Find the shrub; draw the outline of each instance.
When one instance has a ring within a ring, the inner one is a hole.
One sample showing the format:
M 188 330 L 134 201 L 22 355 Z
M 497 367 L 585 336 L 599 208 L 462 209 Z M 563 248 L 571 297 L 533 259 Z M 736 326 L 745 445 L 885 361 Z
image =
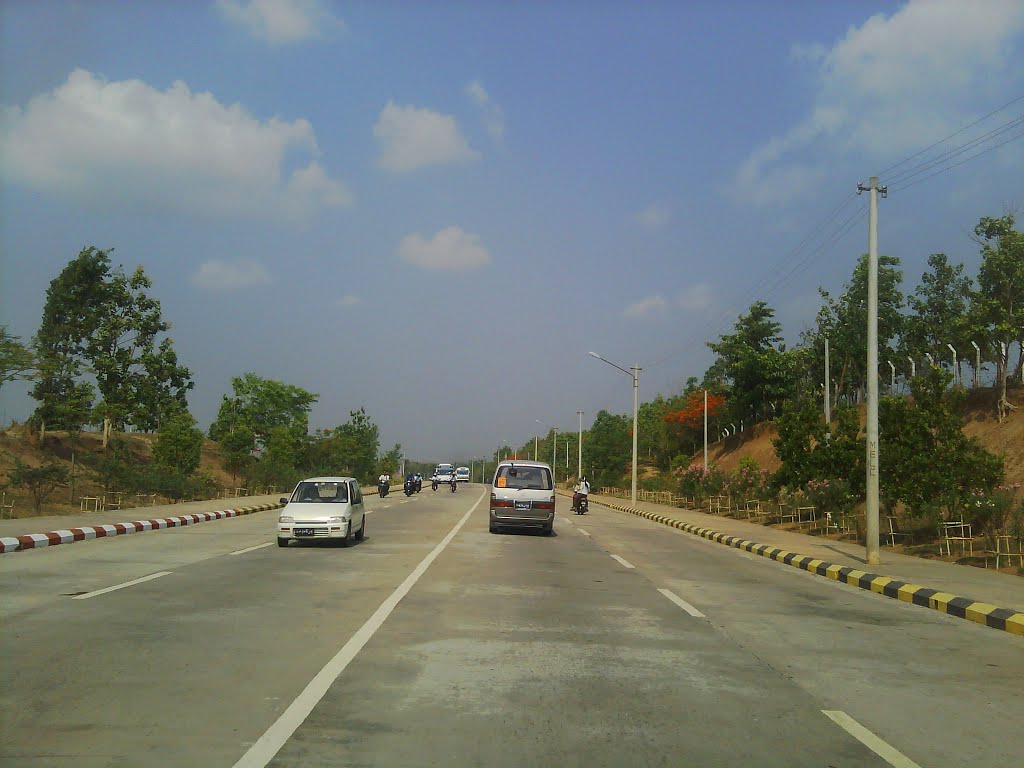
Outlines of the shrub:
M 856 499 L 850 488 L 849 483 L 844 480 L 825 480 L 812 480 L 806 484 L 807 500 L 821 512 L 826 511 L 840 513 L 850 511 Z

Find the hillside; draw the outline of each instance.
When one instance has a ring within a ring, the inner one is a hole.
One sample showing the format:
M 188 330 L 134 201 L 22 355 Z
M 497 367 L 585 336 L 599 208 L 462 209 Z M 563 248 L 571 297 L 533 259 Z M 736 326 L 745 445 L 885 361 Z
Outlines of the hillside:
M 75 502 L 71 503 L 71 492 L 69 488 L 58 489 L 43 505 L 43 514 L 69 514 L 80 510 L 80 497 L 98 495 L 102 490 L 92 479 L 93 473 L 83 467 L 103 455 L 102 437 L 99 433 L 83 432 L 70 439 L 67 433 L 58 431 L 46 433 L 46 451 L 40 449 L 38 434 L 32 434 L 22 424 L 14 424 L 4 429 L 0 429 L 0 486 L 4 485 L 16 458 L 29 465 L 38 466 L 49 458 L 55 458 L 71 470 L 73 453 L 75 457 L 76 475 Z M 224 488 L 233 487 L 232 476 L 224 470 L 219 444 L 205 439 L 201 454 L 200 471 L 213 477 Z M 150 459 L 156 435 L 138 433 L 118 434 L 117 439 L 125 442 L 133 455 L 142 462 Z M 18 489 L 7 488 L 5 492 L 8 504 L 13 498 L 16 517 L 26 517 L 34 514 L 30 495 Z
M 1007 483 L 1024 483 L 1024 386 L 1008 390 L 1008 400 L 1020 408 L 1001 424 L 996 419 L 996 392 L 988 388 L 969 392 L 963 408 L 965 434 L 977 438 L 986 449 L 1004 456 Z M 781 465 L 771 443 L 777 434 L 773 423 L 758 424 L 746 433 L 731 437 L 709 446 L 709 461 L 726 471 L 736 470 L 744 457 L 753 457 L 762 469 L 775 470 Z M 702 453 L 694 456 L 695 461 L 702 461 Z M 881 453 L 884 461 L 884 444 Z

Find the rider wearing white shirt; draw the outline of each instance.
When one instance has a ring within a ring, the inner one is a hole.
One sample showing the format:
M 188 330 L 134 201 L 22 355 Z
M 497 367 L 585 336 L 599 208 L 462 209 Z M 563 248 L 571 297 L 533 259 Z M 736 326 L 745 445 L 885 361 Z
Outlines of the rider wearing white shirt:
M 574 488 L 573 501 L 573 509 L 576 509 L 579 498 L 588 496 L 590 492 L 590 485 L 585 476 L 582 476 Z

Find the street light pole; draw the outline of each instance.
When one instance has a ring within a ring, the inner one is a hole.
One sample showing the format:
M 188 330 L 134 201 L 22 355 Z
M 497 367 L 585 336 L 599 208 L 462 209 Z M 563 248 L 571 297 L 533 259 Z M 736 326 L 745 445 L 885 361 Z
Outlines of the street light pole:
M 577 480 L 582 477 L 582 416 L 585 411 L 579 410 L 577 412 L 579 420 L 578 445 L 578 465 Z
M 705 474 L 707 473 L 708 459 L 708 396 L 707 389 L 704 389 L 704 435 L 703 458 L 703 467 Z
M 632 366 L 629 370 L 623 368 L 593 352 L 589 352 L 590 355 L 631 376 L 633 383 L 633 419 L 632 454 L 631 502 L 635 505 L 637 500 L 637 452 L 638 430 L 638 384 L 639 372 L 643 369 L 636 365 Z

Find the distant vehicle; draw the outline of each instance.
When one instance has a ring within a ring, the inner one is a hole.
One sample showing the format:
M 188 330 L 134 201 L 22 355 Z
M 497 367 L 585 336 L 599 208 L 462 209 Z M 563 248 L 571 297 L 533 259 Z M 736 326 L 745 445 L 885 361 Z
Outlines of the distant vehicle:
M 278 547 L 287 547 L 290 541 L 335 541 L 346 547 L 355 541 L 363 539 L 365 534 L 365 519 L 363 499 L 357 479 L 350 477 L 317 477 L 299 481 L 290 498 L 281 498 L 281 503 L 285 504 L 279 515 L 276 535 Z
M 470 469 L 467 467 L 458 467 L 455 474 L 457 482 L 470 482 Z
M 542 462 L 519 460 L 506 460 L 499 463 L 495 470 L 490 497 L 489 531 L 496 534 L 501 527 L 521 527 L 538 528 L 548 535 L 552 535 L 555 510 L 555 493 L 550 466 Z
M 443 463 L 436 466 L 434 473 L 434 477 L 438 483 L 449 483 L 455 475 L 455 468 L 453 464 L 447 463 Z

